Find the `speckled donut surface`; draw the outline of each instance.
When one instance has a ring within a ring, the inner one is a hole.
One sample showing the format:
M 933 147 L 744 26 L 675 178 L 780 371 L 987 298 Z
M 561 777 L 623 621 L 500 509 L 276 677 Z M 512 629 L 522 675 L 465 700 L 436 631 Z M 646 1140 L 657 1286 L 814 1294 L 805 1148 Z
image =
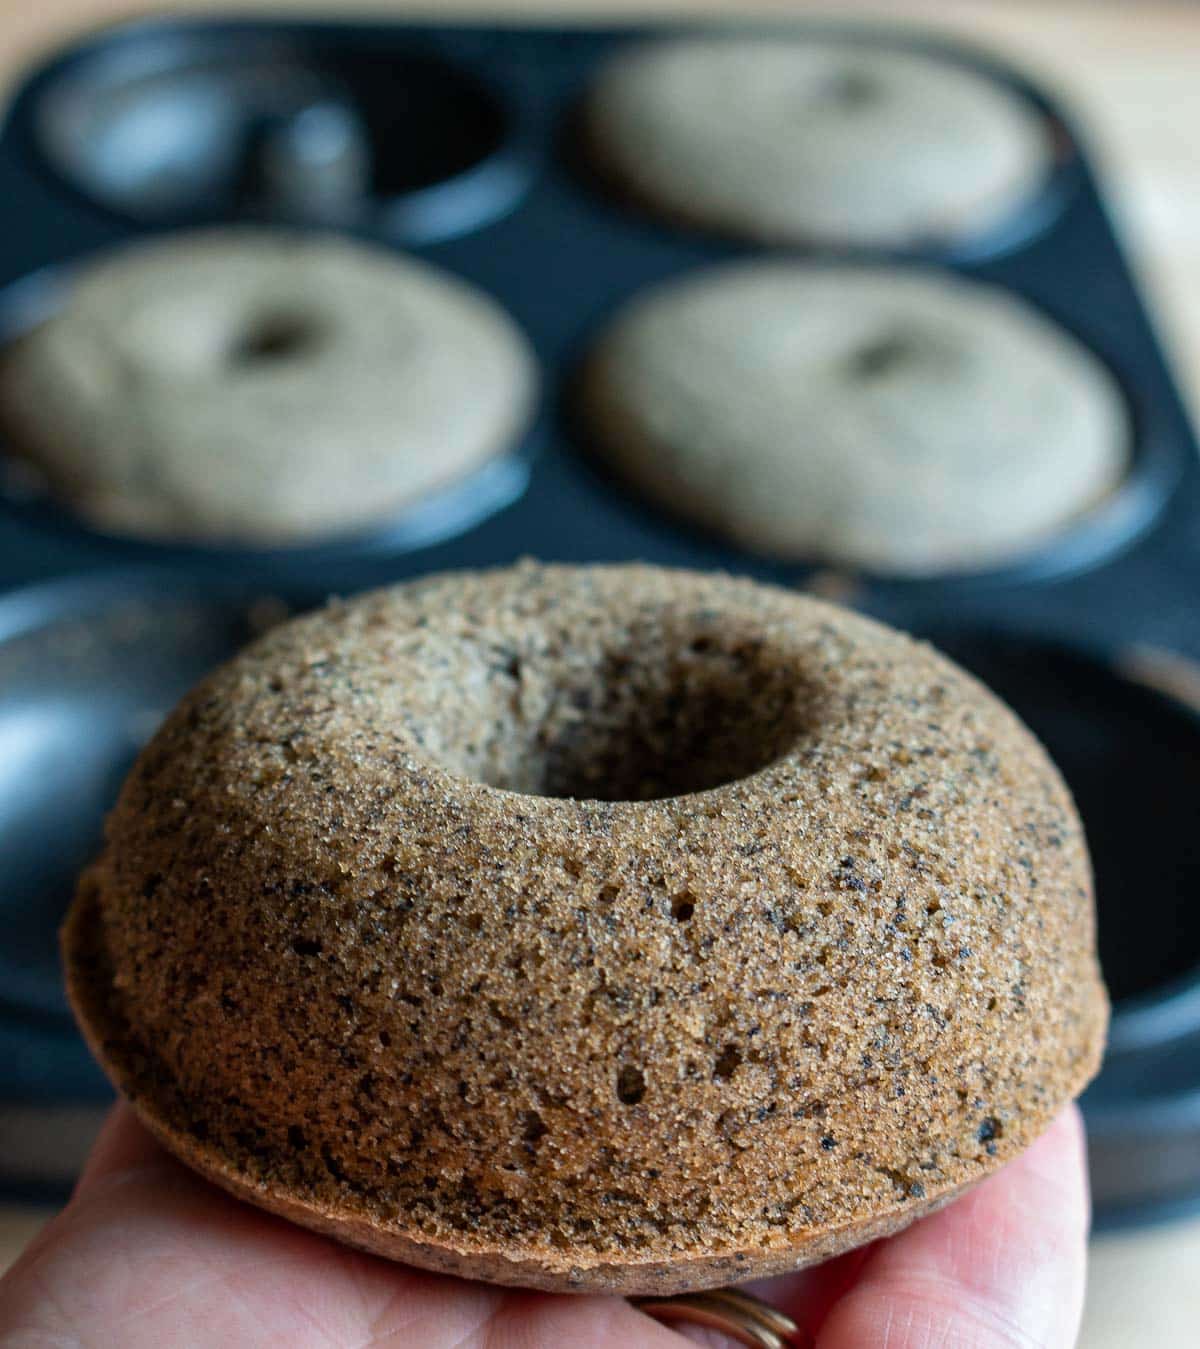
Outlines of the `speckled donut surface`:
M 588 101 L 587 130 L 600 165 L 647 205 L 666 215 L 764 242 L 818 242 L 880 248 L 951 242 L 982 232 L 1029 204 L 1049 175 L 1055 153 L 1049 129 L 1037 110 L 1001 84 L 952 61 L 898 46 L 779 34 L 752 36 L 701 36 L 643 45 L 621 52 L 601 72 Z
M 347 534 L 378 524 L 514 447 L 530 417 L 536 382 L 533 356 L 518 329 L 490 298 L 428 264 L 345 238 L 245 228 L 203 231 L 129 246 L 82 266 L 61 309 L 0 356 L 0 416 L 10 448 L 40 466 L 55 494 L 91 522 L 111 531 L 156 537 L 276 544 Z
M 1030 733 L 991 694 L 929 647 L 833 606 L 743 581 L 636 567 L 523 567 L 429 579 L 340 603 L 271 632 L 197 688 L 171 716 L 133 768 L 63 932 L 70 996 L 94 1050 L 150 1127 L 183 1159 L 242 1197 L 364 1248 L 433 1269 L 542 1288 L 675 1292 L 795 1268 L 899 1228 L 988 1174 L 1031 1142 L 1097 1069 L 1107 1014 L 1095 958 L 1090 871 L 1080 825 L 1060 777 Z
M 618 471 L 658 501 L 758 553 L 909 575 L 978 570 L 1010 564 L 1076 522 L 1117 487 L 1127 471 L 1131 437 L 1125 402 L 1117 383 L 1096 357 L 1056 324 L 1004 291 L 935 270 L 831 266 L 774 260 L 729 264 L 688 274 L 634 299 L 602 334 L 587 368 L 583 394 L 588 433 Z

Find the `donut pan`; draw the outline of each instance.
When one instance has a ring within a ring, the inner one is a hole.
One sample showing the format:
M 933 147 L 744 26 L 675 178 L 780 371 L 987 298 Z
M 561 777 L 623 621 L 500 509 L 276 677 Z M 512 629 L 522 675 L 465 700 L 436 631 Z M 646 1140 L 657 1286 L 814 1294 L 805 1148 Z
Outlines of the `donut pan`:
M 561 30 L 157 20 L 115 28 L 52 59 L 17 90 L 0 138 L 0 195 L 16 203 L 0 250 L 0 342 L 25 330 L 59 303 L 70 263 L 145 233 L 248 219 L 339 228 L 416 253 L 492 292 L 530 337 L 543 369 L 542 415 L 511 457 L 368 535 L 281 550 L 189 548 L 113 538 L 84 527 L 11 468 L 0 482 L 0 506 L 25 543 L 9 569 L 14 576 L 68 568 L 86 555 L 253 569 L 305 583 L 335 574 L 347 586 L 378 569 L 425 567 L 440 540 L 447 560 L 482 560 L 525 550 L 571 558 L 639 555 L 749 570 L 795 584 L 813 568 L 763 563 L 648 504 L 608 478 L 589 453 L 587 428 L 572 417 L 572 377 L 598 328 L 627 298 L 660 281 L 763 250 L 669 223 L 627 204 L 591 164 L 578 127 L 580 99 L 603 60 L 647 30 Z M 1081 138 L 1045 94 L 982 55 L 929 38 L 856 28 L 859 42 L 924 48 L 1012 88 L 1047 124 L 1055 161 L 1041 188 L 982 236 L 962 238 L 949 248 L 874 257 L 890 265 L 936 264 L 1014 289 L 1074 333 L 1110 367 L 1125 393 L 1134 430 L 1130 472 L 1117 491 L 1002 571 L 903 584 L 940 593 L 1045 579 L 1093 567 L 1141 537 L 1170 504 L 1194 458 L 1185 423 L 1106 213 Z M 846 29 L 824 25 L 802 31 L 845 34 Z
M 72 265 L 115 243 L 201 223 L 267 220 L 345 230 L 426 258 L 492 292 L 528 334 L 542 363 L 543 410 L 529 438 L 490 470 L 369 536 L 277 551 L 133 543 L 88 530 L 15 473 L 0 474 L 0 659 L 0 882 L 7 940 L 0 947 L 0 1172 L 13 1186 L 68 1182 L 106 1090 L 72 1031 L 59 990 L 52 932 L 124 768 L 167 704 L 264 621 L 318 597 L 443 568 L 500 564 L 526 554 L 563 562 L 628 559 L 737 572 L 837 596 L 887 621 L 928 634 L 1010 700 L 1048 744 L 1077 792 L 1097 862 L 1103 963 L 1117 1002 L 1109 1060 L 1086 1100 L 1099 1221 L 1110 1224 L 1151 1219 L 1200 1203 L 1200 926 L 1192 899 L 1200 858 L 1191 819 L 1200 787 L 1200 609 L 1200 466 L 1195 442 L 1079 132 L 1053 98 L 982 54 L 925 35 L 856 28 L 857 40 L 926 49 L 1015 89 L 1051 126 L 1058 160 L 1040 192 L 989 233 L 942 250 L 871 256 L 872 264 L 941 267 L 1011 289 L 1060 322 L 1107 362 L 1125 393 L 1135 434 L 1131 470 L 1121 489 L 1051 542 L 1001 572 L 900 582 L 769 562 L 694 530 L 633 496 L 596 466 L 572 409 L 572 379 L 596 329 L 627 298 L 664 279 L 761 250 L 659 221 L 617 199 L 579 148 L 578 103 L 599 63 L 626 43 L 673 30 L 461 27 L 157 20 L 107 29 L 29 73 L 0 126 L 0 198 L 9 208 L 0 249 L 0 342 L 26 330 L 58 303 Z M 824 24 L 789 28 L 822 36 L 847 31 Z
M 89 1139 L 87 1111 L 98 1113 L 109 1094 L 104 1080 L 75 1035 L 57 965 L 56 928 L 79 871 L 99 845 L 104 814 L 135 755 L 169 708 L 204 673 L 304 601 L 267 590 L 116 572 L 29 588 L 0 599 L 0 819 L 4 940 L 0 952 L 0 1166 L 11 1183 L 67 1182 Z M 75 1143 L 61 1137 L 69 1122 Z

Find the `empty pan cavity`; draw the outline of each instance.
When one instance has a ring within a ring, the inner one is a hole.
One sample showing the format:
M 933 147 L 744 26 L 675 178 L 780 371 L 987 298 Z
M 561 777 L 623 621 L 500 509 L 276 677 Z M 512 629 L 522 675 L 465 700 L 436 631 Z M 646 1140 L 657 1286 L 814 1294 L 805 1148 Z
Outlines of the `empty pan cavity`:
M 1200 890 L 1200 832 L 1195 829 L 1196 800 L 1200 799 L 1200 715 L 1158 689 L 1126 677 L 1117 667 L 1061 646 L 994 636 L 940 636 L 934 643 L 978 676 L 1015 709 L 1045 745 L 1069 784 L 1083 820 L 1096 875 L 1101 960 L 1111 997 L 1118 1010 L 1200 971 L 1200 908 L 1191 901 Z
M 134 758 L 176 701 L 203 675 L 289 611 L 289 606 L 272 594 L 199 589 L 189 582 L 111 577 L 102 581 L 57 583 L 13 594 L 0 603 L 0 906 L 5 937 L 0 947 L 0 1016 L 27 1014 L 65 1021 L 68 1014 L 59 971 L 56 933 L 80 872 L 100 847 L 103 821 Z
M 233 30 L 150 32 L 133 28 L 48 69 L 18 99 L 15 117 L 35 153 L 54 174 L 94 203 L 140 223 L 161 225 L 222 220 L 254 219 L 363 228 L 408 243 L 439 239 L 475 229 L 514 206 L 528 180 L 516 111 L 502 95 L 463 68 L 429 53 L 381 52 L 355 40 L 352 27 L 336 37 L 277 37 Z
M 1200 831 L 1196 827 L 1196 804 L 1200 797 L 1200 669 L 1179 658 L 1132 650 L 1109 660 L 1051 643 L 986 634 L 940 635 L 934 642 L 1002 696 L 1037 734 L 1063 773 L 1078 803 L 1095 868 L 1100 958 L 1114 1006 L 1108 1053 L 1101 1073 L 1084 1097 L 1093 1195 L 1099 1227 L 1115 1227 L 1155 1220 L 1200 1208 L 1200 904 Z

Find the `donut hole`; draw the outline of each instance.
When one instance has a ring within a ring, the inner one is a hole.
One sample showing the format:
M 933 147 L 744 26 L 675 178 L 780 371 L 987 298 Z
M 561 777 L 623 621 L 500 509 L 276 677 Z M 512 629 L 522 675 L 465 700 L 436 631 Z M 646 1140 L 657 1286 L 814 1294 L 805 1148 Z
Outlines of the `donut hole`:
M 461 727 L 439 737 L 439 760 L 453 771 L 499 789 L 543 797 L 613 801 L 648 801 L 719 788 L 767 767 L 792 748 L 811 721 L 810 688 L 796 676 L 795 659 L 759 640 L 640 632 L 605 650 L 556 652 L 549 665 L 537 651 L 495 662 L 486 707 L 479 709 L 491 731 L 463 748 Z M 684 895 L 674 916 L 681 922 L 692 916 Z
M 305 356 L 321 345 L 324 339 L 323 326 L 310 315 L 293 312 L 268 312 L 255 317 L 236 337 L 227 355 L 227 363 L 236 368 L 264 365 Z
M 819 86 L 818 96 L 820 101 L 841 111 L 854 112 L 865 110 L 878 104 L 881 100 L 884 90 L 878 78 L 868 71 L 849 67 L 838 71 Z
M 856 379 L 869 381 L 889 375 L 909 364 L 913 355 L 913 345 L 908 336 L 898 332 L 886 332 L 862 344 L 852 352 L 847 362 L 850 372 Z
M 549 797 L 636 801 L 665 798 L 713 789 L 748 776 L 771 763 L 784 751 L 776 728 L 733 689 L 692 689 L 688 694 L 665 688 L 654 690 L 647 702 L 609 710 L 602 717 L 588 718 L 565 728 L 545 744 L 538 794 Z
M 960 367 L 961 353 L 941 337 L 912 328 L 885 328 L 855 345 L 845 359 L 846 372 L 854 383 L 869 385 L 914 372 L 951 372 Z

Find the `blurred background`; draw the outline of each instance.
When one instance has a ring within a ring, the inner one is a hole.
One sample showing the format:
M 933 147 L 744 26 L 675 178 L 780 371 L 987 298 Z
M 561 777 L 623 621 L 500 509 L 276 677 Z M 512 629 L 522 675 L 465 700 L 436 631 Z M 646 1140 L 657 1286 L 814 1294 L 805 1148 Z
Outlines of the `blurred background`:
M 416 254 L 488 291 L 518 321 L 543 368 L 544 405 L 508 452 L 366 533 L 288 541 L 165 539 L 88 517 L 37 456 L 15 455 L 0 484 L 0 909 L 0 1268 L 54 1211 L 103 1106 L 103 1090 L 72 1034 L 55 983 L 53 933 L 75 869 L 95 845 L 97 823 L 134 751 L 179 692 L 255 630 L 319 595 L 453 564 L 476 565 L 526 553 L 567 558 L 638 556 L 684 565 L 723 566 L 813 589 L 932 636 L 1009 698 L 1047 743 L 1076 791 L 1097 859 L 1106 973 L 1118 1001 L 1111 1060 L 1088 1104 L 1100 1224 L 1094 1241 L 1084 1349 L 1195 1344 L 1200 1300 L 1200 932 L 1192 912 L 1200 862 L 1193 821 L 1200 777 L 1200 493 L 1190 412 L 1200 391 L 1199 7 L 1191 3 L 841 3 L 835 13 L 885 37 L 910 31 L 1006 84 L 1051 128 L 1052 161 L 1034 195 L 976 238 L 916 241 L 911 256 L 1008 290 L 1054 318 L 1109 368 L 1128 403 L 1131 442 L 1123 481 L 1055 534 L 977 575 L 908 575 L 831 558 L 765 559 L 666 515 L 577 456 L 561 408 L 567 376 L 610 307 L 667 277 L 737 254 L 733 245 L 644 226 L 639 206 L 606 202 L 562 138 L 598 65 L 629 39 L 608 26 L 710 19 L 819 22 L 830 7 L 690 0 L 646 6 L 629 0 L 323 4 L 313 0 L 180 7 L 191 19 L 252 16 L 267 27 L 195 42 L 169 26 L 113 48 L 97 32 L 115 21 L 174 9 L 87 0 L 0 3 L 0 341 L 23 340 L 70 295 L 57 265 L 177 224 L 255 217 L 331 225 Z M 301 20 L 396 24 L 394 53 L 369 63 L 322 32 L 291 30 L 279 48 L 269 26 Z M 379 62 L 408 73 L 407 124 L 379 98 Z M 575 27 L 575 42 L 504 34 L 508 23 Z M 392 165 L 380 145 L 432 145 Z M 1133 835 L 1146 846 L 1136 857 L 1113 840 Z

